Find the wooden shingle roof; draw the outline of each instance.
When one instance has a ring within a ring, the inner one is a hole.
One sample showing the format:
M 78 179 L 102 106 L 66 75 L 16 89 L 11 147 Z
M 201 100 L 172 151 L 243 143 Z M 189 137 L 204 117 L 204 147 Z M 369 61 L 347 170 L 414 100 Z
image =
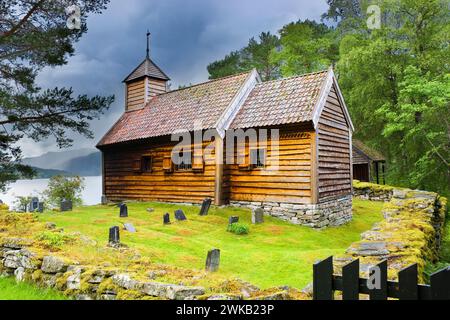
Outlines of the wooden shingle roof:
M 231 124 L 231 129 L 267 126 L 312 121 L 313 117 L 314 107 L 317 101 L 322 87 L 327 77 L 328 71 L 320 72 L 265 82 L 256 85 Z
M 171 134 L 177 131 L 193 131 L 196 120 L 202 127 L 195 127 L 196 130 L 203 129 L 216 129 L 222 137 L 226 129 L 252 128 L 284 124 L 299 123 L 311 121 L 316 126 L 330 89 L 333 84 L 337 87 L 338 94 L 351 130 L 353 126 L 332 69 L 330 70 L 261 83 L 257 70 L 210 81 L 204 83 L 158 95 L 152 98 L 144 108 L 133 111 L 125 112 L 122 116 L 97 145 L 101 146 Z
M 369 147 L 359 140 L 355 139 L 353 139 L 352 143 L 354 152 L 358 152 L 363 155 L 367 157 L 370 161 L 385 161 L 385 158 L 381 153 L 374 149 Z
M 166 135 L 172 134 L 176 131 L 192 131 L 196 121 L 201 124 L 201 128 L 195 129 L 204 129 L 215 128 L 216 124 L 231 103 L 234 98 L 240 91 L 242 87 L 252 72 L 247 72 L 236 75 L 210 81 L 204 83 L 158 95 L 150 99 L 150 100 L 144 108 L 133 111 L 125 112 L 98 144 L 99 146 Z
M 124 82 L 127 82 L 141 78 L 145 76 L 163 80 L 170 80 L 170 79 L 153 61 L 149 58 L 147 58 L 125 78 Z

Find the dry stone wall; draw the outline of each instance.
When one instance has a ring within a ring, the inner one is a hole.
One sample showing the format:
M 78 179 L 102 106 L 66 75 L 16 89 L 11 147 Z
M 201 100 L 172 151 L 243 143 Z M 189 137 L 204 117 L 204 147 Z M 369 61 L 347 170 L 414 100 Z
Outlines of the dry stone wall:
M 375 201 L 383 201 L 387 202 L 390 201 L 393 195 L 394 189 L 399 190 L 391 186 L 381 185 L 365 182 L 361 182 L 357 180 L 353 180 L 353 196 L 361 199 Z
M 388 263 L 389 277 L 395 279 L 399 271 L 412 264 L 417 263 L 421 280 L 423 280 L 423 272 L 426 262 L 437 262 L 447 207 L 447 199 L 431 192 L 403 189 L 393 189 L 391 200 L 384 205 L 383 212 L 384 220 L 374 225 L 372 229 L 361 234 L 361 240 L 352 244 L 346 251 L 346 255 L 335 259 L 335 271 L 340 273 L 343 265 L 357 258 L 360 259 L 362 275 L 366 276 L 370 267 L 386 259 Z

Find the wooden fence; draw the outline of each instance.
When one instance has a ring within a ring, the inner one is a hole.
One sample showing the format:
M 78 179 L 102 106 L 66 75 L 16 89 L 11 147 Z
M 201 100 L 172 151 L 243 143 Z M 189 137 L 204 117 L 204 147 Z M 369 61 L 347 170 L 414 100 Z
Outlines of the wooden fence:
M 375 289 L 370 289 L 371 285 L 368 285 L 368 279 L 359 278 L 359 259 L 353 261 L 344 266 L 342 270 L 342 275 L 333 275 L 333 257 L 330 257 L 314 264 L 313 269 L 313 300 L 333 300 L 334 296 L 334 291 L 342 291 L 342 300 L 359 300 L 359 294 L 367 294 L 370 300 L 386 300 L 388 297 L 403 300 L 450 300 L 450 267 L 446 268 L 434 273 L 430 277 L 430 285 L 418 284 L 418 275 L 417 264 L 412 265 L 402 270 L 398 274 L 398 282 L 387 280 L 387 260 L 381 262 L 375 267 L 378 267 L 379 281 Z

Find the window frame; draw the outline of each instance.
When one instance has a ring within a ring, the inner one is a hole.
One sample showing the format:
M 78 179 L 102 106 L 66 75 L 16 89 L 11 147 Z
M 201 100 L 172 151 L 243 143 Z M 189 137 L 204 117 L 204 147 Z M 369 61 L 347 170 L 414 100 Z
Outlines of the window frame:
M 143 155 L 141 158 L 141 172 L 144 173 L 152 173 L 153 171 L 153 157 L 150 155 Z M 146 168 L 146 161 L 149 161 L 149 168 Z

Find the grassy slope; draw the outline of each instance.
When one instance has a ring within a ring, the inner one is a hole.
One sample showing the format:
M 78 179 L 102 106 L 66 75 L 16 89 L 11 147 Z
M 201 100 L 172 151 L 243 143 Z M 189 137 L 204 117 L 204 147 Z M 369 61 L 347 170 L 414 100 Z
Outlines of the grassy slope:
M 251 214 L 249 210 L 236 208 L 211 208 L 209 216 L 203 217 L 198 216 L 199 208 L 195 207 L 152 203 L 132 203 L 128 205 L 130 217 L 125 219 L 118 218 L 118 208 L 109 206 L 80 207 L 69 213 L 45 213 L 39 216 L 41 220 L 55 222 L 67 232 L 78 231 L 103 243 L 107 243 L 109 227 L 127 222 L 132 222 L 137 229 L 137 233 L 121 232 L 121 242 L 139 250 L 142 255 L 148 257 L 155 262 L 190 268 L 203 269 L 207 251 L 213 248 L 221 248 L 221 264 L 219 274 L 226 276 L 235 276 L 251 282 L 264 288 L 281 285 L 289 285 L 301 288 L 311 281 L 313 264 L 315 260 L 336 254 L 342 254 L 352 242 L 359 240 L 360 233 L 370 228 L 373 223 L 382 220 L 381 211 L 382 203 L 354 200 L 354 218 L 352 222 L 344 226 L 318 230 L 293 225 L 267 216 L 264 224 L 250 226 L 250 235 L 239 236 L 226 232 L 228 217 L 232 215 L 238 215 L 241 222 L 251 225 Z M 170 212 L 173 221 L 173 211 L 182 207 L 189 220 L 182 222 L 172 221 L 171 225 L 163 226 L 162 215 L 166 212 Z M 95 252 L 85 252 L 81 255 L 95 257 Z M 151 213 L 146 212 L 149 206 L 156 210 Z
M 66 299 L 64 296 L 52 290 L 42 289 L 36 287 L 26 283 L 16 283 L 14 278 L 0 278 L 0 300 L 61 300 Z

